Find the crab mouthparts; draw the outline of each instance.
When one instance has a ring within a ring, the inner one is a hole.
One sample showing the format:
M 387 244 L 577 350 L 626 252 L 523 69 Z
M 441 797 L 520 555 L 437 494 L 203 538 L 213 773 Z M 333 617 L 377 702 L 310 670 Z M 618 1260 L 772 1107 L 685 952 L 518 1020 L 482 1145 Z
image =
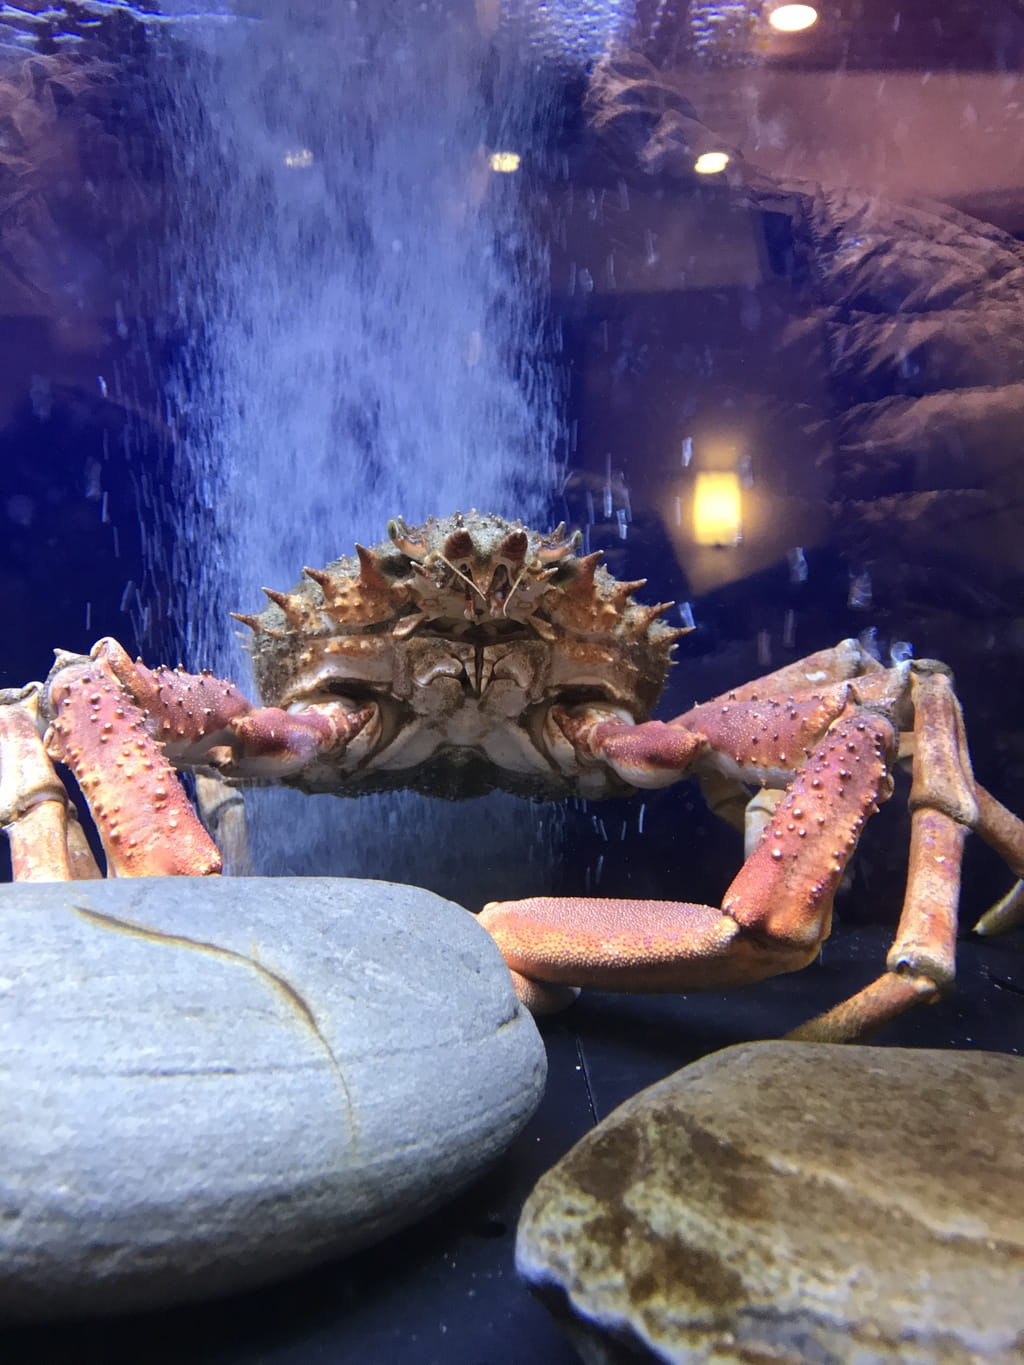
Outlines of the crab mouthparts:
M 424 622 L 421 628 L 424 632 L 443 638 L 472 644 L 485 645 L 493 643 L 537 638 L 536 632 L 525 622 L 494 614 L 487 620 L 475 615 L 470 616 L 468 610 L 465 620 L 448 617 L 437 618 Z

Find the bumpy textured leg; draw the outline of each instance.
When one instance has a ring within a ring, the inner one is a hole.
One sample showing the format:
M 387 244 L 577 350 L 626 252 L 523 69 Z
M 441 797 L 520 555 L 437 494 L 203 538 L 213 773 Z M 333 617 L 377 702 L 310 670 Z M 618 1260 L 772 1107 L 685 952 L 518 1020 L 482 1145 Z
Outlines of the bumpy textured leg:
M 573 767 L 606 765 L 631 786 L 646 789 L 654 789 L 676 782 L 686 773 L 707 747 L 707 740 L 698 733 L 658 721 L 651 721 L 638 725 L 609 718 L 601 711 L 586 711 L 576 714 L 552 708 L 553 723 L 565 738 Z
M 0 828 L 6 828 L 11 851 L 13 876 L 16 881 L 84 879 L 101 875 L 68 795 L 43 746 L 39 713 L 40 684 L 32 684 L 24 689 L 0 691 Z
M 50 683 L 50 702 L 55 714 L 45 738 L 49 757 L 67 765 L 74 774 L 86 798 L 106 854 L 109 871 L 118 876 L 171 875 L 207 875 L 220 872 L 220 855 L 196 816 L 160 744 L 151 735 L 144 712 L 127 694 L 110 663 L 113 642 L 100 642 L 90 659 L 72 662 L 61 659 Z
M 322 754 L 336 749 L 347 750 L 355 738 L 365 742 L 377 716 L 374 707 L 350 711 L 340 704 L 320 705 L 295 714 L 274 707 L 254 708 L 235 685 L 206 672 L 197 675 L 164 667 L 153 669 L 131 659 L 115 641 L 103 640 L 93 649 L 93 658 L 102 658 L 125 692 L 146 714 L 149 729 L 172 761 L 188 765 L 205 764 L 236 778 L 280 778 L 302 770 Z
M 365 729 L 374 714 L 368 709 L 352 712 L 331 704 L 294 715 L 275 708 L 255 709 L 234 685 L 207 673 L 196 675 L 134 663 L 115 640 L 100 640 L 87 659 L 61 655 L 48 683 L 52 720 L 45 739 L 49 756 L 71 768 L 89 803 L 111 869 L 117 876 L 217 874 L 221 869 L 221 855 L 191 807 L 172 766 L 172 762 L 228 769 L 233 776 L 282 776 L 299 770 L 325 752 L 344 747 Z
M 559 1008 L 558 998 L 545 999 L 545 982 L 630 990 L 715 989 L 794 969 L 813 959 L 830 926 L 832 900 L 865 820 L 892 793 L 891 766 L 899 757 L 913 759 L 912 831 L 906 899 L 886 971 L 865 990 L 797 1031 L 793 1037 L 838 1041 L 861 1040 L 919 1001 L 936 999 L 953 981 L 960 866 L 966 829 L 975 828 L 1021 876 L 1024 872 L 1024 826 L 974 782 L 958 704 L 945 666 L 929 660 L 883 668 L 851 640 L 715 699 L 670 722 L 632 726 L 594 713 L 555 717 L 583 766 L 601 760 L 638 788 L 663 786 L 692 766 L 731 823 L 740 824 L 747 782 L 781 786 L 788 772 L 799 771 L 779 798 L 773 792 L 754 814 L 763 831 L 719 909 L 676 902 L 535 899 L 488 906 L 482 914 L 532 1007 Z M 1013 913 L 1024 911 L 1024 893 L 1015 890 L 1002 904 Z
M 838 718 L 814 746 L 781 800 L 758 845 L 729 888 L 721 909 L 679 902 L 540 898 L 488 906 L 480 915 L 512 969 L 531 980 L 542 997 L 543 982 L 617 990 L 676 991 L 726 988 L 802 967 L 814 958 L 830 926 L 832 899 L 865 817 L 892 792 L 887 768 L 896 746 L 895 731 L 884 717 L 855 713 Z M 775 764 L 786 750 L 800 752 L 807 727 L 817 724 L 820 701 L 779 714 L 779 729 L 760 730 L 761 712 L 740 702 L 728 714 L 737 758 L 754 737 L 761 742 L 767 760 Z M 757 719 L 757 735 L 744 725 L 744 717 Z M 639 749 L 634 747 L 629 756 L 635 766 Z
M 702 730 L 702 717 L 734 704 L 817 694 L 837 684 L 887 672 L 855 639 L 845 639 L 835 646 L 816 652 L 717 697 L 671 723 Z M 747 787 L 737 779 L 712 768 L 695 774 L 705 801 L 714 814 L 744 834 L 746 857 L 751 852 L 763 826 L 768 804 L 774 799 L 774 789 L 766 788 L 751 801 Z
M 705 704 L 710 707 L 727 701 L 740 702 L 771 697 L 780 698 L 790 694 L 825 688 L 833 684 L 888 671 L 853 638 L 842 641 L 837 645 L 811 654 L 737 687 Z
M 815 1041 L 862 1040 L 917 1003 L 936 1000 L 953 985 L 962 852 L 966 834 L 978 821 L 978 809 L 961 713 L 948 676 L 923 666 L 912 674 L 912 699 L 914 707 L 914 760 L 910 802 L 912 826 L 906 892 L 896 937 L 887 959 L 887 971 L 862 992 L 790 1034 L 792 1038 Z

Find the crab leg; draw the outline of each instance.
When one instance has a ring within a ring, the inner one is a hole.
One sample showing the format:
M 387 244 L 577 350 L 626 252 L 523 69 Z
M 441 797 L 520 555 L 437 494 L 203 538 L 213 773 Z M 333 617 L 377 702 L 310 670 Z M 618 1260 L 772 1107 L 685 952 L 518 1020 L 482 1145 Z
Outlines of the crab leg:
M 691 724 L 699 730 L 700 722 L 696 713 L 708 714 L 715 708 L 768 698 L 820 694 L 823 688 L 886 670 L 853 638 L 843 640 L 835 646 L 818 651 L 717 697 L 676 720 L 672 724 Z M 744 834 L 747 855 L 756 842 L 774 799 L 774 790 L 765 788 L 751 800 L 748 789 L 740 780 L 719 770 L 707 768 L 694 774 L 701 788 L 704 799 L 712 813 Z
M 907 890 L 895 941 L 887 958 L 887 973 L 851 999 L 793 1032 L 790 1037 L 825 1041 L 866 1035 L 922 999 L 932 1001 L 953 984 L 962 851 L 968 827 L 980 834 L 1018 875 L 1024 873 L 1024 824 L 973 780 L 960 709 L 948 678 L 939 673 L 914 672 L 915 754 L 911 796 L 912 821 Z M 1019 880 L 1009 894 L 982 918 L 975 930 L 996 933 L 1024 920 L 1024 884 Z
M 1009 931 L 1024 924 L 1024 880 L 1018 880 L 1010 890 L 981 916 L 974 926 L 974 932 L 987 936 Z
M 978 821 L 978 806 L 960 709 L 948 677 L 923 665 L 912 674 L 915 752 L 910 802 L 912 821 L 907 887 L 896 937 L 887 958 L 886 972 L 864 990 L 788 1035 L 792 1038 L 816 1041 L 863 1039 L 919 1001 L 934 1001 L 952 985 L 955 974 L 955 953 L 962 853 L 966 834 Z
M 72 878 L 76 880 L 103 879 L 103 874 L 97 862 L 82 826 L 74 803 L 69 800 L 66 813 L 67 817 L 66 833 L 68 857 Z
M 61 655 L 48 683 L 53 719 L 45 737 L 48 754 L 71 769 L 85 794 L 114 876 L 209 875 L 221 872 L 221 855 L 196 815 L 177 778 L 171 760 L 221 767 L 241 776 L 280 776 L 301 769 L 321 752 L 345 745 L 368 726 L 371 710 L 349 711 L 331 704 L 296 715 L 274 708 L 253 708 L 236 686 L 207 674 L 193 675 L 172 669 L 151 669 L 131 661 L 118 642 L 105 638 L 94 647 L 89 658 Z
M 606 763 L 627 783 L 641 789 L 656 788 L 674 782 L 693 768 L 696 776 L 708 771 L 781 788 L 850 703 L 850 685 L 844 682 L 781 700 L 775 698 L 736 700 L 733 694 L 695 708 L 669 722 L 650 721 L 636 725 L 609 717 L 595 708 L 572 714 L 553 708 L 553 720 L 569 742 L 577 763 Z
M 1024 823 L 1003 806 L 983 788 L 976 784 L 975 793 L 978 806 L 978 820 L 974 829 L 1004 860 L 1018 879 L 1024 879 Z M 987 935 L 1008 931 L 1024 923 L 1024 880 L 1018 880 L 1010 891 L 984 914 L 974 926 L 975 933 Z
M 885 668 L 854 639 L 849 638 L 735 688 L 705 704 L 711 706 L 725 702 L 740 702 L 773 696 L 778 697 L 799 692 L 818 689 L 873 673 L 885 672 Z
M 231 875 L 251 875 L 252 867 L 244 802 L 242 792 L 236 787 L 229 786 L 218 774 L 197 773 L 195 778 L 196 788 L 196 803 L 202 819 L 223 857 L 226 871 Z
M 530 980 L 529 1003 L 546 1008 L 545 983 L 617 990 L 680 991 L 731 987 L 799 968 L 813 960 L 830 926 L 832 899 L 865 817 L 892 792 L 887 766 L 897 744 L 894 729 L 882 716 L 854 711 L 841 715 L 816 743 L 781 800 L 758 845 L 729 888 L 721 909 L 679 902 L 541 898 L 487 906 L 480 916 L 514 972 Z M 799 710 L 787 736 L 783 728 L 769 736 L 768 747 L 798 745 L 807 715 Z M 737 758 L 751 736 L 742 732 L 742 705 L 732 717 Z
M 11 851 L 13 876 L 15 881 L 68 880 L 72 878 L 67 839 L 67 797 L 62 783 L 43 749 L 38 728 L 38 684 L 0 704 L 0 825 L 6 829 Z
M 374 707 L 350 710 L 340 704 L 309 706 L 299 714 L 272 707 L 254 708 L 235 685 L 206 672 L 197 675 L 164 667 L 153 669 L 132 660 L 117 642 L 107 638 L 94 647 L 92 658 L 99 660 L 146 715 L 148 726 L 172 761 L 191 764 L 204 763 L 235 778 L 280 778 L 301 770 L 323 752 L 346 747 L 356 738 L 372 738 Z
M 51 680 L 50 697 L 55 715 L 45 738 L 48 755 L 70 767 L 85 795 L 107 857 L 108 870 L 117 876 L 173 875 L 209 875 L 220 871 L 220 855 L 196 816 L 163 750 L 150 734 L 143 711 L 128 696 L 114 672 L 106 652 L 98 645 L 88 661 L 62 664 Z

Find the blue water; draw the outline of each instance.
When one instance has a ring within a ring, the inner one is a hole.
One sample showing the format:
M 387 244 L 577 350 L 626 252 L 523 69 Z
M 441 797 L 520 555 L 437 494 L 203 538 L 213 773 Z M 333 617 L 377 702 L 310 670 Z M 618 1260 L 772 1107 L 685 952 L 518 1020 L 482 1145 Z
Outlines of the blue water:
M 169 384 L 169 407 L 180 437 L 180 521 L 170 554 L 189 603 L 185 655 L 231 677 L 246 677 L 248 663 L 227 612 L 261 609 L 260 584 L 286 589 L 302 570 L 382 539 L 387 521 L 475 507 L 545 523 L 555 486 L 560 425 L 556 340 L 544 312 L 545 254 L 522 208 L 519 175 L 491 171 L 490 153 L 511 148 L 529 165 L 550 113 L 546 81 L 524 78 L 513 58 L 493 62 L 472 13 L 459 6 L 330 5 L 298 0 L 249 7 L 249 17 L 190 28 L 191 60 L 174 70 L 163 118 L 181 199 L 180 234 L 166 267 L 176 272 L 183 328 L 199 328 Z M 546 847 L 548 819 L 535 808 L 499 796 L 461 808 L 404 796 L 355 802 L 256 791 L 248 806 L 257 869 L 379 875 L 450 886 L 472 845 L 474 867 L 530 866 L 535 842 Z

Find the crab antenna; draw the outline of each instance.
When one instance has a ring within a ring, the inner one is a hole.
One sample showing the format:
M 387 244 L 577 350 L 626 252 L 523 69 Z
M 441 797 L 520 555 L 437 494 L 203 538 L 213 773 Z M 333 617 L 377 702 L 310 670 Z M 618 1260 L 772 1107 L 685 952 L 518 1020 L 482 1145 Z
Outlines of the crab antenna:
M 507 618 L 507 613 L 509 602 L 525 576 L 527 571 L 525 563 L 505 597 L 502 608 L 502 616 Z

